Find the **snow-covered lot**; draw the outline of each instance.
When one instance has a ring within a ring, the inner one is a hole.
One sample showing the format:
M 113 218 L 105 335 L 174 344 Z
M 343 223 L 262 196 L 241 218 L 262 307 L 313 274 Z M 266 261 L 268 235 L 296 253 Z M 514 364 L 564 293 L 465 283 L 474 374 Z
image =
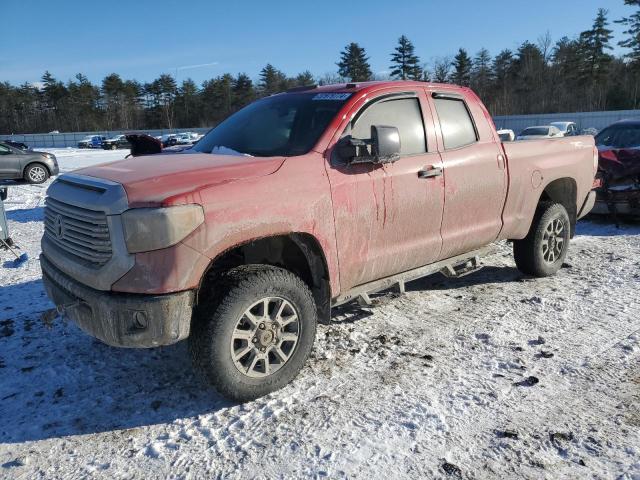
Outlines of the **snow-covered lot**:
M 640 478 L 640 225 L 620 227 L 593 221 L 580 222 L 565 266 L 554 278 L 528 279 L 515 269 L 509 244 L 500 243 L 482 271 L 459 280 L 435 276 L 409 284 L 406 296 L 380 295 L 379 305 L 372 309 L 346 308 L 335 312 L 333 325 L 319 327 L 315 351 L 295 383 L 265 398 L 239 406 L 221 398 L 192 373 L 185 343 L 154 350 L 123 350 L 104 346 L 58 318 L 50 329 L 39 320 L 40 313 L 51 306 L 44 293 L 37 259 L 42 228 L 44 186 L 19 186 L 10 188 L 8 219 L 13 238 L 31 257 L 21 268 L 0 268 L 0 478 L 289 478 L 312 477 L 347 478 Z M 125 152 L 56 150 L 63 171 L 124 156 Z M 1 251 L 3 261 L 11 258 Z

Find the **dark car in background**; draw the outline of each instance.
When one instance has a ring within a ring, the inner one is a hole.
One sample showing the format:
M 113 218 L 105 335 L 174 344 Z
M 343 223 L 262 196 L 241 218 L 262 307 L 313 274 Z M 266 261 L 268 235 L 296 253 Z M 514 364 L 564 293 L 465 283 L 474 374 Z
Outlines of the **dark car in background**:
M 103 143 L 106 139 L 106 137 L 97 135 L 90 135 L 85 137 L 78 142 L 78 148 L 102 148 Z
M 13 141 L 9 140 L 3 140 L 2 143 L 18 149 L 20 150 L 24 150 L 25 151 L 30 149 L 30 147 L 24 143 L 22 142 Z
M 102 148 L 106 150 L 113 150 L 123 148 L 130 149 L 131 145 L 126 136 L 127 135 L 121 134 L 105 140 L 102 143 Z
M 24 180 L 33 184 L 37 184 L 44 183 L 49 177 L 58 175 L 59 171 L 57 160 L 53 154 L 28 150 L 23 150 L 10 146 L 4 142 L 0 142 L 0 179 Z
M 598 175 L 596 181 L 598 185 L 596 201 L 593 213 L 606 214 L 621 214 L 640 215 L 640 120 L 625 120 L 615 123 L 604 129 L 594 137 L 599 153 Z

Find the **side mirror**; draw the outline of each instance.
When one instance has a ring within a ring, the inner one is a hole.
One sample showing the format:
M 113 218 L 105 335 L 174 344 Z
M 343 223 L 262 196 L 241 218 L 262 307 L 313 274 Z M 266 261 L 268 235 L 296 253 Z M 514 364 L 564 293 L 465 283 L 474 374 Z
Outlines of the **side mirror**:
M 6 200 L 8 195 L 7 194 L 7 188 L 0 188 L 0 201 L 4 201 Z
M 371 128 L 371 140 L 366 140 L 360 139 L 349 136 L 342 138 L 338 143 L 336 149 L 339 157 L 348 164 L 353 164 L 370 163 L 377 164 L 392 163 L 400 158 L 400 136 L 397 127 L 374 125 Z
M 371 132 L 372 154 L 375 163 L 392 163 L 400 158 L 401 142 L 398 128 L 391 126 L 371 125 Z

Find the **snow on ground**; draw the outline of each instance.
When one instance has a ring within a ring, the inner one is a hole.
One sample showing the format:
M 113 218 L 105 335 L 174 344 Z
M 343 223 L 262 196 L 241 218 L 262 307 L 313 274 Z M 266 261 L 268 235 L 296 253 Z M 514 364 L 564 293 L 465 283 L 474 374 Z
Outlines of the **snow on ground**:
M 0 268 L 0 478 L 297 478 L 381 478 L 640 478 L 640 225 L 628 224 L 619 229 L 598 221 L 580 222 L 566 265 L 554 278 L 528 279 L 515 269 L 508 243 L 500 243 L 481 271 L 459 280 L 435 276 L 411 283 L 405 296 L 383 294 L 375 308 L 345 308 L 335 312 L 332 326 L 320 326 L 313 355 L 293 385 L 262 399 L 239 406 L 221 398 L 192 373 L 185 343 L 155 350 L 129 350 L 110 348 L 81 333 L 73 324 L 58 320 L 49 329 L 39 319 L 40 312 L 51 306 L 43 291 L 37 259 L 42 228 L 43 186 L 10 187 L 8 218 L 13 237 L 32 258 L 23 268 Z M 56 151 L 63 170 L 121 157 L 124 152 L 80 151 Z

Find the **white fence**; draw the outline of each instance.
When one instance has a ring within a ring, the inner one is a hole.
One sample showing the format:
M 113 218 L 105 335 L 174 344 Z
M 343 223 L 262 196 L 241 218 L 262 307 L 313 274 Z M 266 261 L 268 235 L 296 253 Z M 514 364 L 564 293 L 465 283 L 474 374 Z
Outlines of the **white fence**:
M 74 132 L 41 134 L 22 134 L 0 135 L 0 140 L 10 140 L 24 143 L 30 147 L 34 148 L 45 147 L 76 147 L 79 141 L 83 138 L 90 135 L 98 135 L 110 138 L 119 134 L 135 132 L 138 133 L 146 133 L 152 136 L 159 136 L 165 134 L 172 133 L 189 132 L 206 133 L 210 128 L 189 128 L 177 130 L 143 130 L 135 131 L 131 130 L 121 131 Z
M 498 116 L 494 117 L 494 121 L 498 129 L 513 129 L 517 134 L 526 128 L 532 126 L 547 125 L 552 122 L 561 121 L 570 121 L 575 122 L 578 126 L 579 131 L 586 129 L 593 128 L 599 131 L 611 124 L 620 120 L 632 118 L 640 119 L 640 110 L 622 110 L 618 111 L 581 112 L 567 113 L 542 114 L 524 115 Z

